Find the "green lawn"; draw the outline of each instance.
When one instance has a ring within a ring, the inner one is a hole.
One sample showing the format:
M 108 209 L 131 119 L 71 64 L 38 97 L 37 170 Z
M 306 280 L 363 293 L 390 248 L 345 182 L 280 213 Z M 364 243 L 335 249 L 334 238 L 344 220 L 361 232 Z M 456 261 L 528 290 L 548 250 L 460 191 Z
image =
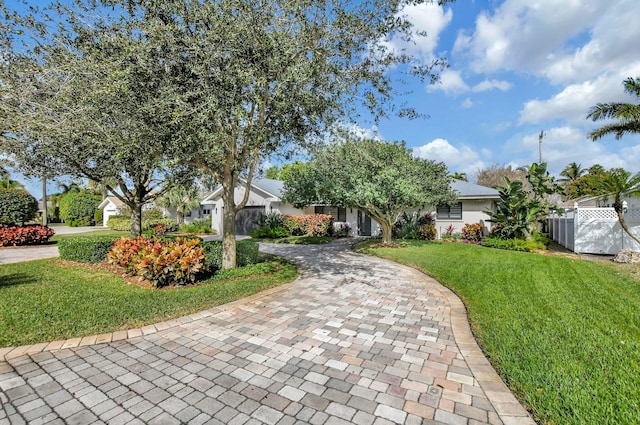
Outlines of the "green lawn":
M 126 237 L 130 236 L 130 232 L 113 230 L 106 228 L 96 228 L 98 229 L 87 232 L 72 234 L 55 234 L 48 240 L 51 242 L 56 242 L 62 239 L 67 239 L 77 237 L 100 236 L 107 236 Z M 52 227 L 55 233 L 56 228 Z
M 640 424 L 640 282 L 635 275 L 640 271 L 638 266 L 622 266 L 606 262 L 595 262 L 537 254 L 512 252 L 464 244 L 411 242 L 402 248 L 379 248 L 366 250 L 371 253 L 418 268 L 433 276 L 460 296 L 467 307 L 473 330 L 486 355 L 507 384 L 541 424 Z
M 238 269 L 235 273 L 225 273 L 210 282 L 186 288 L 163 290 L 151 290 L 127 284 L 119 277 L 111 273 L 79 266 L 63 266 L 54 259 L 41 260 L 0 266 L 0 347 L 29 344 L 67 338 L 97 334 L 142 326 L 193 313 L 241 298 L 292 280 L 298 275 L 294 266 L 281 260 L 270 258 L 268 262 Z

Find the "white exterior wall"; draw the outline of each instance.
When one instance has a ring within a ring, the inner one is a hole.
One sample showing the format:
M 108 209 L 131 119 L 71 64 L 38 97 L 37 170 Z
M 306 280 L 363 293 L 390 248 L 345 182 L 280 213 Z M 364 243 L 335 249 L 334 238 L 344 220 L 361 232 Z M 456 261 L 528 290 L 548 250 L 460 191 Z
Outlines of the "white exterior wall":
M 219 234 L 222 232 L 222 209 L 224 205 L 221 195 L 203 206 L 211 209 L 211 228 Z M 249 198 L 246 205 L 250 207 L 255 206 L 265 206 L 265 212 L 266 214 L 273 204 L 275 210 L 276 203 L 272 203 L 272 198 L 258 194 L 255 190 L 250 191 Z M 245 187 L 236 187 L 234 195 L 234 200 L 236 204 L 240 203 L 242 201 L 245 191 Z
M 485 228 L 485 233 L 488 234 L 493 224 L 487 221 L 491 217 L 483 211 L 492 209 L 494 201 L 478 199 L 479 200 L 461 200 L 462 204 L 462 219 L 457 220 L 445 219 L 441 220 L 437 218 L 436 212 L 433 213 L 436 218 L 435 226 L 440 238 L 444 234 L 448 226 L 451 225 L 455 228 L 454 233 L 460 233 L 465 224 L 470 224 L 481 223 Z
M 103 209 L 103 227 L 107 227 L 107 223 L 110 217 L 120 214 L 122 208 L 117 206 L 112 202 L 109 200 L 107 204 Z

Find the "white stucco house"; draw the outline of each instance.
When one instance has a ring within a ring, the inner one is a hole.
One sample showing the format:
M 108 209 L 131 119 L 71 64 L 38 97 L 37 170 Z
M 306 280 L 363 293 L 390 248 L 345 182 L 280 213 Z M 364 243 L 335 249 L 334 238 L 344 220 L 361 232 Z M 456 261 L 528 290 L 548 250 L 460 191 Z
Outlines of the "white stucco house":
M 103 226 L 107 228 L 107 223 L 110 217 L 116 215 L 120 215 L 126 206 L 120 199 L 114 196 L 108 196 L 99 204 L 98 209 L 103 209 Z M 98 225 L 98 223 L 95 224 Z
M 236 233 L 244 235 L 248 234 L 257 227 L 255 223 L 262 214 L 275 213 L 296 215 L 320 213 L 333 215 L 335 223 L 348 223 L 352 235 L 370 236 L 380 234 L 380 225 L 364 212 L 356 208 L 347 208 L 316 205 L 301 209 L 296 208 L 292 205 L 282 201 L 284 182 L 270 179 L 254 179 L 252 183 L 247 206 L 236 215 Z M 462 181 L 454 181 L 451 188 L 458 193 L 458 203 L 452 206 L 439 207 L 434 213 L 437 231 L 441 235 L 450 224 L 454 226 L 456 232 L 460 232 L 465 223 L 480 223 L 487 227 L 491 224 L 485 221 L 490 217 L 483 212 L 487 209 L 491 210 L 495 209 L 495 203 L 499 198 L 497 190 Z M 219 187 L 201 201 L 204 208 L 210 208 L 211 224 L 213 229 L 221 234 L 222 229 L 222 188 Z M 235 202 L 240 202 L 244 196 L 245 186 L 241 185 L 235 192 Z

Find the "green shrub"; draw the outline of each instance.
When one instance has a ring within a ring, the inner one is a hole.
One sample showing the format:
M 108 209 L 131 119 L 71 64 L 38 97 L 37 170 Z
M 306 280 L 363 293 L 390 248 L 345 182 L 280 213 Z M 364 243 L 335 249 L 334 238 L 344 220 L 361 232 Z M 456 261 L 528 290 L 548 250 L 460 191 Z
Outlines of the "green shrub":
M 191 223 L 184 224 L 179 227 L 179 231 L 187 233 L 207 233 L 205 234 L 213 233 L 213 231 L 210 224 L 210 220 L 206 218 L 194 218 Z
M 58 249 L 61 259 L 66 260 L 87 263 L 98 263 L 106 260 L 108 254 L 111 250 L 118 237 L 110 236 L 80 236 L 77 237 L 62 239 L 57 243 Z
M 516 239 L 502 239 L 494 237 L 488 237 L 483 239 L 481 244 L 486 247 L 508 250 L 526 252 L 532 252 L 538 250 L 543 250 L 547 247 L 543 243 L 532 240 Z
M 537 231 L 533 231 L 535 232 L 532 232 L 532 239 L 537 242 L 541 243 L 546 247 L 548 247 L 551 241 L 546 234 Z
M 0 189 L 0 225 L 24 225 L 24 223 L 31 221 L 36 217 L 38 210 L 38 204 L 36 199 L 25 190 L 14 190 Z
M 272 229 L 285 227 L 285 219 L 283 215 L 275 212 L 271 212 L 266 214 L 262 214 L 256 223 L 259 227 L 263 227 L 272 228 Z
M 122 231 L 131 231 L 131 218 L 126 216 L 120 215 L 115 215 L 108 218 L 107 225 L 111 230 Z
M 421 226 L 429 225 L 433 225 L 434 223 L 433 217 L 431 213 L 422 214 L 420 210 L 416 212 L 410 213 L 404 212 L 400 218 L 395 224 L 392 230 L 392 237 L 395 238 L 416 240 L 423 238 L 420 231 Z
M 96 209 L 96 210 L 94 213 L 94 221 L 95 225 L 100 226 L 104 225 L 103 224 L 103 210 L 101 209 Z
M 435 225 L 431 224 L 424 224 L 419 227 L 419 230 L 420 238 L 424 240 L 428 240 L 430 241 L 435 240 L 437 235 L 437 231 Z
M 173 219 L 165 218 L 154 218 L 150 219 L 143 219 L 142 224 L 142 231 L 150 231 L 149 234 L 153 234 L 153 229 L 160 225 L 164 226 L 165 232 L 173 232 L 178 230 L 178 226 Z M 110 229 L 120 231 L 130 231 L 131 227 L 131 217 L 129 216 L 117 215 L 119 216 L 111 216 L 106 224 Z
M 250 240 L 242 240 L 236 242 L 236 259 L 238 268 L 251 264 L 255 264 L 258 260 L 258 256 L 259 246 L 257 242 Z M 222 269 L 222 241 L 206 241 L 202 242 L 205 258 L 206 267 L 211 271 Z
M 249 233 L 252 238 L 265 238 L 274 239 L 286 237 L 290 236 L 288 230 L 283 227 L 277 227 L 273 228 L 269 227 L 261 227 Z
M 215 281 L 218 280 L 226 280 L 261 274 L 272 273 L 277 267 L 272 263 L 259 263 L 257 264 L 249 265 L 232 269 L 220 270 L 210 279 Z
M 66 194 L 60 201 L 59 211 L 60 217 L 67 224 L 72 227 L 95 225 L 94 218 L 94 214 L 101 201 L 101 196 L 85 191 L 79 192 L 71 192 Z

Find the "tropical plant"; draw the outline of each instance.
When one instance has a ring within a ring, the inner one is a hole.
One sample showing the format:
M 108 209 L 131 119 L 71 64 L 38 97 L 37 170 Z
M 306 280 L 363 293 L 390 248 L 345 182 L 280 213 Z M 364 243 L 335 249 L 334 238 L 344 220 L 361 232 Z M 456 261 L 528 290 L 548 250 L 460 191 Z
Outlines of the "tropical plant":
M 488 221 L 496 224 L 491 234 L 497 236 L 503 239 L 529 239 L 533 231 L 535 223 L 541 210 L 540 200 L 532 199 L 529 195 L 521 181 L 511 181 L 508 177 L 504 177 L 504 186 L 498 186 L 499 200 L 497 203 L 497 212 L 486 211 L 491 217 Z
M 23 184 L 15 180 L 12 180 L 8 171 L 4 167 L 0 167 L 0 189 L 5 189 L 9 190 L 14 189 L 24 189 Z
M 588 136 L 593 142 L 608 134 L 614 134 L 617 141 L 624 135 L 632 133 L 640 133 L 640 104 L 614 102 L 612 103 L 599 103 L 590 109 L 587 118 L 594 121 L 614 119 L 618 121 L 617 123 L 608 124 L 589 133 Z M 640 77 L 633 78 L 629 77 L 623 82 L 626 93 L 635 96 L 640 102 Z
M 613 200 L 613 207 L 617 215 L 622 228 L 631 237 L 640 244 L 640 239 L 631 232 L 626 223 L 624 216 L 623 197 L 634 196 L 640 195 L 640 173 L 633 175 L 630 172 L 620 168 L 616 168 L 608 171 L 600 181 L 600 196 L 604 198 Z
M 194 209 L 199 208 L 201 199 L 200 189 L 195 185 L 193 184 L 188 186 L 182 185 L 175 186 L 170 189 L 161 197 L 157 199 L 157 204 L 168 209 L 176 209 L 176 224 L 180 225 L 184 224 L 184 217 Z
M 452 174 L 451 175 L 452 179 L 461 181 L 468 182 L 468 178 L 467 173 L 461 172 L 456 172 Z

